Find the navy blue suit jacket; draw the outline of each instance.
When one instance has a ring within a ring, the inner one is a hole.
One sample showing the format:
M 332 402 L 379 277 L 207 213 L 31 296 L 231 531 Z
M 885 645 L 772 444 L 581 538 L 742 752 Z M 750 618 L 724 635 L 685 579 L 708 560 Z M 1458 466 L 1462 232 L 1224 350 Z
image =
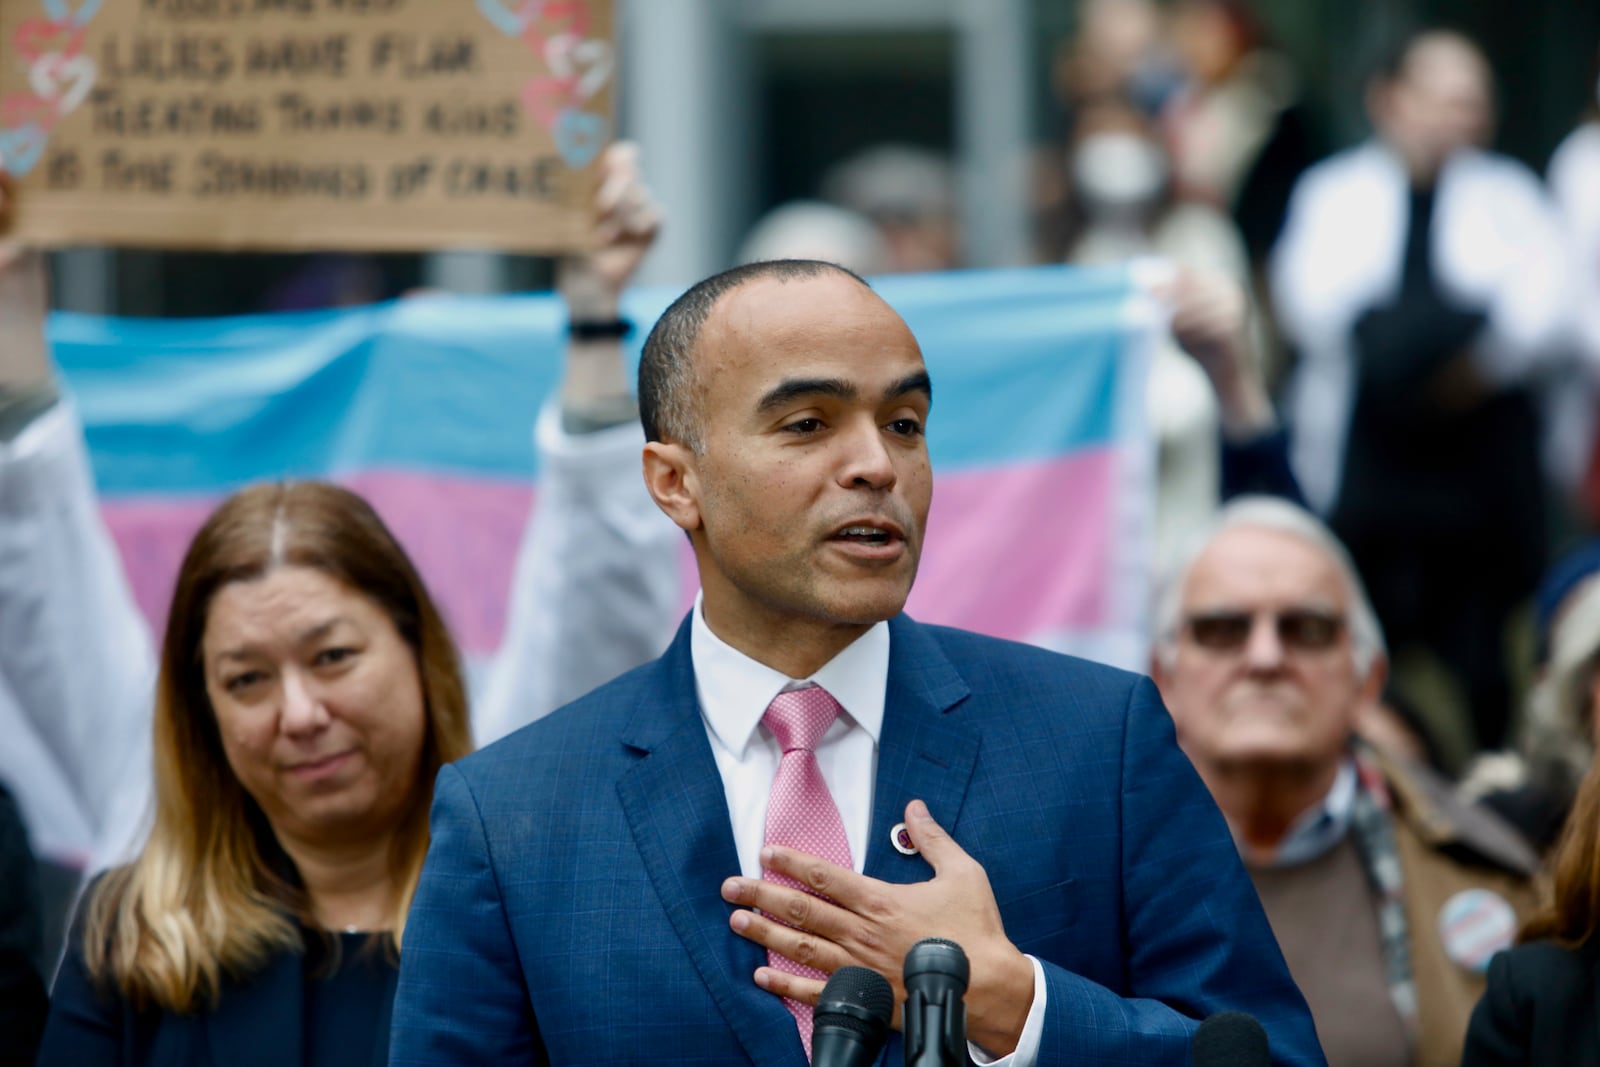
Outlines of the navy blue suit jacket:
M 665 655 L 440 773 L 432 813 L 432 845 L 407 924 L 391 1042 L 392 1066 L 644 1063 L 806 1065 L 792 1016 L 751 980 L 765 950 L 731 933 L 719 885 L 740 870 L 723 788 L 698 705 L 687 621 Z M 900 618 L 891 621 L 891 654 L 865 874 L 891 883 L 919 882 L 932 876 L 926 861 L 893 850 L 888 833 L 915 797 L 988 872 L 1010 940 L 1045 963 L 1049 991 L 1040 1064 L 1182 1064 L 1197 1020 L 1224 1008 L 1249 1012 L 1266 1025 L 1279 1064 L 1322 1064 L 1312 1025 L 1218 811 L 1176 743 L 1170 719 L 1148 679 L 1040 650 Z M 886 1062 L 902 1059 L 894 1034 Z

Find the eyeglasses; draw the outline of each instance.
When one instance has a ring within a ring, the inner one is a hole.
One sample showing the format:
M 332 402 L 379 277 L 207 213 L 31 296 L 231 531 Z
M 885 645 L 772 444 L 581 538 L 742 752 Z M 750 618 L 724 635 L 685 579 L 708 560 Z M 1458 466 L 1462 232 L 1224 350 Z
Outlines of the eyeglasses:
M 1345 620 L 1338 614 L 1307 608 L 1291 608 L 1280 612 L 1267 614 L 1273 621 L 1278 639 L 1285 649 L 1302 652 L 1317 652 L 1327 650 L 1336 644 L 1345 630 Z M 1254 613 L 1243 611 L 1220 611 L 1190 616 L 1184 623 L 1194 643 L 1207 650 L 1222 652 L 1238 652 L 1248 642 L 1256 617 Z

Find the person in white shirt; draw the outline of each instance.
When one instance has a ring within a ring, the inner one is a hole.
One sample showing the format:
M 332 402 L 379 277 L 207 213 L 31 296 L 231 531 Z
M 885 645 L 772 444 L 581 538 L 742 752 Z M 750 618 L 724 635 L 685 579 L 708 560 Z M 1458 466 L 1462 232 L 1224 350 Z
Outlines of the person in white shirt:
M 1270 275 L 1282 329 L 1299 358 L 1286 405 L 1294 465 L 1308 501 L 1328 519 L 1355 558 L 1395 648 L 1421 645 L 1461 679 L 1481 746 L 1500 743 L 1509 701 L 1501 633 L 1507 614 L 1540 574 L 1543 543 L 1539 427 L 1530 393 L 1534 380 L 1561 352 L 1569 317 L 1566 258 L 1554 212 L 1536 177 L 1519 163 L 1484 150 L 1492 127 L 1492 75 L 1478 47 L 1451 31 L 1427 31 L 1407 38 L 1369 88 L 1368 105 L 1377 136 L 1310 169 L 1298 184 Z

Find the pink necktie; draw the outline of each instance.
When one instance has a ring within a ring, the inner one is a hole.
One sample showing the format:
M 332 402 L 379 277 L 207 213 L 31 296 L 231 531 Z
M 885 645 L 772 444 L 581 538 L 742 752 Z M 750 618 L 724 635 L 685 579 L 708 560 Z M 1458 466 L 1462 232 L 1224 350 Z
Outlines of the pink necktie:
M 763 720 L 784 751 L 772 786 L 766 820 L 765 841 L 819 857 L 849 869 L 853 864 L 840 814 L 820 772 L 814 749 L 842 708 L 824 688 L 813 686 L 779 694 L 769 705 Z M 812 1007 L 787 997 L 783 1000 L 795 1019 L 808 1060 L 811 1054 Z M 769 951 L 768 962 L 775 970 L 823 980 L 827 974 Z M 764 869 L 762 879 L 796 888 L 806 888 L 785 875 Z

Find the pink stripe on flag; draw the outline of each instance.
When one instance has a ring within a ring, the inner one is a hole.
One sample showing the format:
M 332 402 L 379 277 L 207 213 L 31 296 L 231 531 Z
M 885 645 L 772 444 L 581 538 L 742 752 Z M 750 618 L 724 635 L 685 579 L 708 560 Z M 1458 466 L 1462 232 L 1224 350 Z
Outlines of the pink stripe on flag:
M 499 481 L 390 472 L 368 472 L 342 481 L 370 501 L 414 561 L 464 652 L 491 653 L 500 642 L 517 550 L 535 498 L 531 487 Z M 163 629 L 175 578 L 190 540 L 221 498 L 194 499 L 124 498 L 105 501 L 101 510 L 122 555 L 136 601 L 158 637 Z
M 1115 453 L 1097 449 L 1038 463 L 938 477 L 920 571 L 906 610 L 919 621 L 951 625 L 1005 638 L 1025 640 L 1049 631 L 1105 625 L 1110 581 L 1112 516 L 1108 513 L 1115 483 Z
M 1115 482 L 1114 453 L 1099 449 L 1040 463 L 958 473 L 938 478 L 922 566 L 908 609 L 916 618 L 1021 640 L 1049 631 L 1102 625 L 1106 622 L 1112 519 L 1107 513 Z M 517 551 L 536 496 L 529 487 L 508 482 L 401 472 L 367 472 L 345 482 L 369 499 L 408 551 L 440 605 L 464 652 L 490 654 L 500 643 Z M 125 561 L 135 597 L 158 635 L 164 622 L 173 582 L 187 544 L 216 500 L 122 499 L 107 501 L 102 510 Z M 692 557 L 685 553 L 684 564 L 692 599 Z

